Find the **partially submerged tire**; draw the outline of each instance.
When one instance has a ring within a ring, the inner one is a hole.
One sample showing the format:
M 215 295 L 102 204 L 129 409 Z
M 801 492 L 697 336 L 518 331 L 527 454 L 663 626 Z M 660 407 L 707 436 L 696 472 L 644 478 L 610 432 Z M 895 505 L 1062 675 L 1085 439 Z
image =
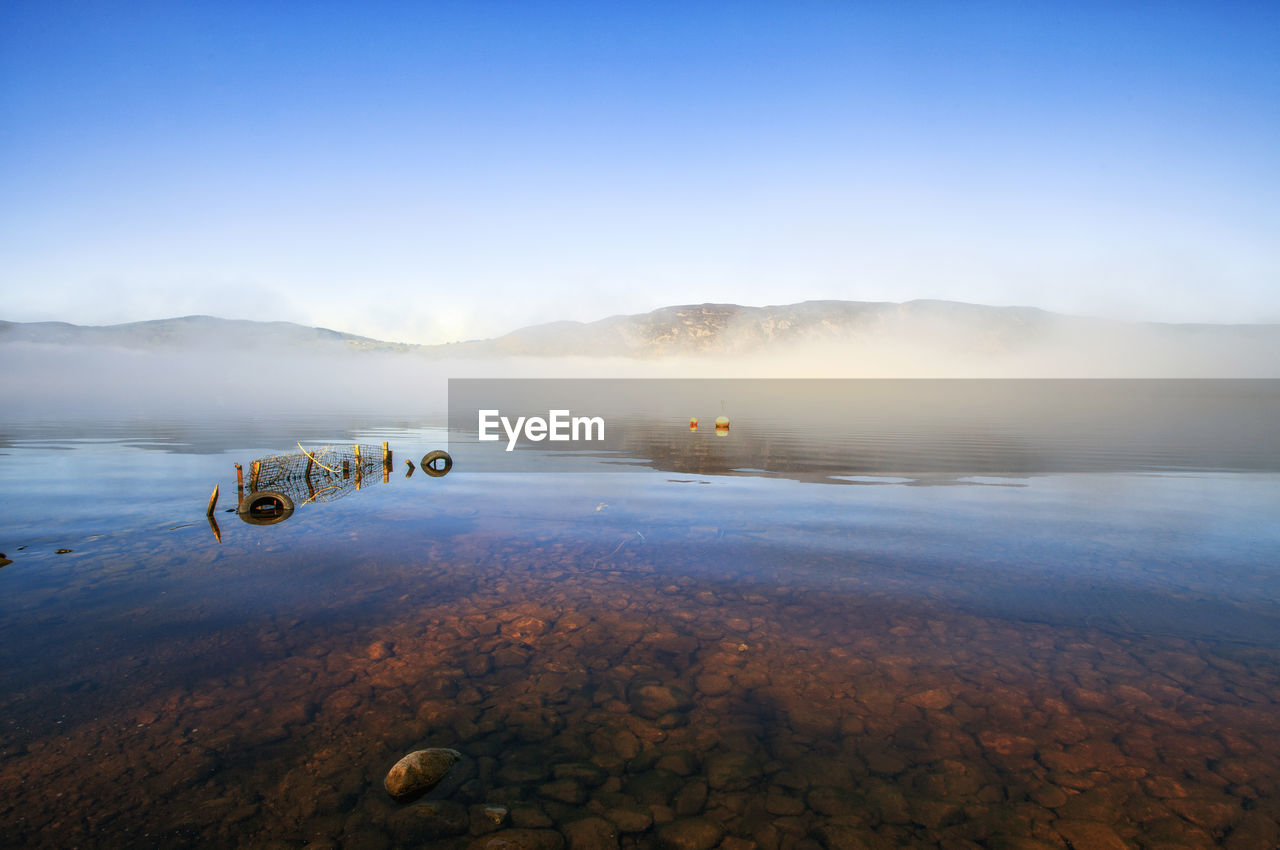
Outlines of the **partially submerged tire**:
M 420 467 L 425 474 L 432 477 L 442 477 L 448 474 L 452 466 L 452 458 L 447 452 L 440 450 L 433 450 L 422 457 Z
M 289 518 L 294 510 L 294 505 L 290 497 L 283 493 L 275 491 L 259 491 L 247 495 L 240 503 L 237 510 L 240 519 L 247 523 L 257 525 L 267 525 L 279 523 Z

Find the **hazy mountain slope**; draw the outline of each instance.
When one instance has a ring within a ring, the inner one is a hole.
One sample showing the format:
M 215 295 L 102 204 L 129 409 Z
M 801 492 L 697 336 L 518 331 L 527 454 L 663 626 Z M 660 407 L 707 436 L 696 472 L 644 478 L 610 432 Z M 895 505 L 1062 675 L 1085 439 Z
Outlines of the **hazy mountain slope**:
M 184 317 L 104 326 L 81 326 L 59 322 L 22 323 L 0 322 L 0 342 L 24 342 L 92 346 L 107 346 L 136 349 L 191 348 L 265 348 L 284 347 L 301 351 L 309 349 L 332 351 L 361 350 L 406 350 L 414 346 L 385 342 L 322 328 L 308 327 L 287 322 L 262 322 L 246 320 L 231 320 L 205 316 Z
M 352 351 L 414 352 L 433 359 L 523 357 L 630 358 L 640 360 L 761 356 L 861 364 L 866 372 L 883 365 L 887 374 L 900 374 L 908 361 L 1014 365 L 1017 373 L 1038 374 L 1037 363 L 1054 365 L 1056 373 L 1112 374 L 1115 366 L 1152 374 L 1280 374 L 1280 325 L 1182 325 L 1122 322 L 1062 315 L 1027 307 L 1000 307 L 921 299 L 904 303 L 823 301 L 760 307 L 710 303 L 667 307 L 642 314 L 613 316 L 592 322 L 559 322 L 523 328 L 493 339 L 425 346 L 388 342 L 284 322 L 258 322 L 197 316 L 99 327 L 84 327 L 62 323 L 0 323 L 0 341 L 111 347 L 148 351 L 183 349 L 255 350 L 273 348 L 297 354 L 340 354 Z
M 1120 322 L 1062 315 L 1028 307 L 1000 307 L 921 299 L 905 303 L 828 301 L 812 301 L 789 305 L 754 307 L 725 304 L 705 304 L 667 307 L 644 314 L 615 316 L 589 323 L 561 322 L 524 328 L 498 338 L 446 346 L 425 346 L 424 351 L 482 356 L 505 355 L 546 356 L 614 356 L 650 358 L 709 355 L 742 355 L 769 350 L 826 347 L 834 351 L 878 343 L 946 349 L 988 356 L 1018 352 L 1053 341 L 1081 344 L 1129 341 L 1137 345 L 1160 340 L 1173 345 L 1180 339 L 1191 341 L 1279 339 L 1280 325 L 1171 325 Z
M 1006 339 L 1011 341 L 1034 335 L 1045 326 L 1063 317 L 1032 308 L 983 306 L 940 301 L 917 301 L 901 304 L 882 302 L 812 301 L 789 305 L 758 307 L 711 303 L 667 307 L 643 314 L 614 316 L 590 323 L 560 322 L 523 328 L 497 338 L 443 346 L 424 346 L 425 351 L 481 355 L 661 357 L 718 354 L 747 354 L 774 346 L 850 341 L 859 337 L 934 325 L 970 334 L 972 340 Z

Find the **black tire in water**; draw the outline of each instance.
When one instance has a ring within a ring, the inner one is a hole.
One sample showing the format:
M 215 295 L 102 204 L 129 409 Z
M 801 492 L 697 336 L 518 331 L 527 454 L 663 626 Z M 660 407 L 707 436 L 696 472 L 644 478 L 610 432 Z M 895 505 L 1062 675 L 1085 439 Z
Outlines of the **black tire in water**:
M 448 474 L 452 466 L 452 458 L 447 452 L 440 450 L 434 450 L 423 456 L 420 463 L 420 467 L 425 474 L 432 477 L 442 477 Z M 442 460 L 443 462 L 443 467 L 437 467 L 435 463 Z
M 275 491 L 259 491 L 247 495 L 240 503 L 237 510 L 239 517 L 246 523 L 257 525 L 268 525 L 281 522 L 289 518 L 294 510 L 294 504 L 288 495 Z

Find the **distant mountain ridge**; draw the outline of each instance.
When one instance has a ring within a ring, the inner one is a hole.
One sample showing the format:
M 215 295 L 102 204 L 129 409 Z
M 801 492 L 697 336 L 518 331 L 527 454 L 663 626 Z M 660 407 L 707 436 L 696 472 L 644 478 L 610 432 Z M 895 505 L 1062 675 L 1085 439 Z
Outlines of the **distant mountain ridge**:
M 416 353 L 430 358 L 522 356 L 659 358 L 741 355 L 811 346 L 853 350 L 872 341 L 929 346 L 988 356 L 1016 353 L 1049 339 L 1126 341 L 1140 346 L 1154 342 L 1180 347 L 1229 342 L 1263 346 L 1269 353 L 1280 340 L 1280 325 L 1134 323 L 1064 315 L 1029 307 L 1003 307 L 933 300 L 903 302 L 814 301 L 763 307 L 710 303 L 665 307 L 644 314 L 618 315 L 591 322 L 562 321 L 522 328 L 492 339 L 436 345 L 398 343 L 286 322 L 264 322 L 195 316 L 103 326 L 81 326 L 59 322 L 17 323 L 0 321 L 0 341 L 160 350 L 176 348 L 284 348 L 300 353 L 381 351 Z
M 25 342 L 74 345 L 96 345 L 140 349 L 187 348 L 224 348 L 228 346 L 262 348 L 285 346 L 335 351 L 348 350 L 408 350 L 417 346 L 392 343 L 323 328 L 305 326 L 283 321 L 270 322 L 228 319 L 199 315 L 153 320 L 103 326 L 83 326 L 61 322 L 19 323 L 0 321 L 0 342 Z
M 994 330 L 1014 337 L 1032 331 L 1055 315 L 1035 308 L 985 306 L 942 301 L 884 302 L 809 301 L 788 305 L 759 307 L 713 303 L 666 307 L 643 314 L 615 316 L 589 323 L 563 322 L 527 327 L 497 338 L 458 346 L 485 349 L 504 355 L 590 355 L 648 357 L 719 354 L 745 354 L 773 346 L 844 341 L 887 330 L 890 326 L 904 322 L 943 321 L 982 326 L 985 333 Z

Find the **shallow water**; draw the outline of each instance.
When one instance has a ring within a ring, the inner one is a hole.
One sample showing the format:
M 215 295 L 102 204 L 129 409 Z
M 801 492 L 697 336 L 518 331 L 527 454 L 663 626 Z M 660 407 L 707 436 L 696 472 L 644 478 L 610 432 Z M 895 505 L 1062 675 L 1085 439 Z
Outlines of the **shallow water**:
M 461 463 L 441 479 L 404 472 L 449 434 L 414 422 L 299 420 L 249 423 L 8 423 L 0 440 L 0 548 L 12 562 L 0 572 L 0 841 L 12 846 L 466 847 L 499 829 L 528 846 L 784 848 L 1273 846 L 1280 835 L 1280 467 L 1276 462 L 1276 383 L 1213 384 L 1210 425 L 1190 421 L 1184 388 L 1160 452 L 1121 433 L 1100 456 L 1095 441 L 1074 450 L 1059 432 L 984 430 L 979 420 L 926 427 L 845 421 L 835 435 L 796 421 L 737 420 L 726 437 L 659 422 L 630 427 L 626 444 L 588 463 L 627 464 L 628 472 L 472 473 Z M 333 501 L 300 504 L 286 522 L 256 527 L 236 518 L 234 463 L 290 450 L 296 441 L 392 445 L 396 468 Z M 421 746 L 453 746 L 466 756 L 426 807 L 393 803 L 380 783 L 398 757 Z M 214 483 L 221 487 L 217 539 L 203 511 Z M 506 809 L 500 825 L 482 811 L 485 803 Z M 1224 436 L 1220 405 L 1235 406 Z

